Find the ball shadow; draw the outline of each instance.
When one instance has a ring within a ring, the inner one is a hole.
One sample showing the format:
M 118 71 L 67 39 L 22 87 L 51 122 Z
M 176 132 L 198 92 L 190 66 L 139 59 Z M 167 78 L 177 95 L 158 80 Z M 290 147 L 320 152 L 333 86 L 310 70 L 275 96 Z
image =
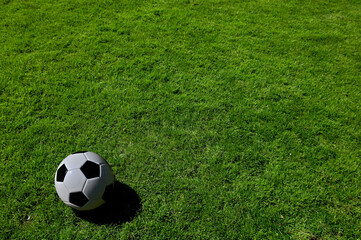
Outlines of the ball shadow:
M 139 196 L 132 188 L 125 184 L 115 181 L 113 191 L 112 191 L 108 201 L 101 206 L 93 210 L 88 211 L 84 211 L 74 210 L 75 214 L 79 217 L 90 222 L 100 225 L 105 224 L 122 224 L 130 221 L 135 217 L 137 213 L 141 211 L 141 200 Z

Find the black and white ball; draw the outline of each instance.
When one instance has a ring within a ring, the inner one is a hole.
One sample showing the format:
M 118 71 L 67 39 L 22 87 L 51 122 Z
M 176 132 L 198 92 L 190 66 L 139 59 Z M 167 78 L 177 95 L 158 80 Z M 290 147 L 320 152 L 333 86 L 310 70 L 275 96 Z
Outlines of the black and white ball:
M 109 196 L 113 188 L 114 182 L 114 178 L 110 165 L 100 156 L 93 152 L 79 152 L 67 156 L 60 164 L 57 169 L 55 176 L 55 187 L 58 195 L 65 204 L 77 210 L 91 210 L 97 208 L 105 202 Z

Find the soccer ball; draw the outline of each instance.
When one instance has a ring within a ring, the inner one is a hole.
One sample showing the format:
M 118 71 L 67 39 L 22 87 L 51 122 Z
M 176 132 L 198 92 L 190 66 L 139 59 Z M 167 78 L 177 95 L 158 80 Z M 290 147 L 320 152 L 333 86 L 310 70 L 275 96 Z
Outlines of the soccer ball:
M 55 186 L 57 193 L 62 201 L 67 205 L 78 210 L 91 210 L 96 208 L 103 204 L 107 200 L 113 188 L 114 182 L 114 177 L 111 169 L 108 163 L 99 155 L 93 152 L 77 152 L 66 157 L 60 164 L 57 169 L 55 176 Z

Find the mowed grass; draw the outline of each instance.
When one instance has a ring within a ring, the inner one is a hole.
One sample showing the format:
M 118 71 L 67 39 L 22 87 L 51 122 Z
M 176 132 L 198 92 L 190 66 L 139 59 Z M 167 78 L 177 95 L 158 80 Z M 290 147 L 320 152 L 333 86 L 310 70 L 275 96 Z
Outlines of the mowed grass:
M 0 0 L 0 97 L 1 125 L 0 202 L 0 239 L 13 239 L 361 239 L 361 233 L 361 22 L 361 2 L 356 0 L 327 1 L 257 0 L 253 1 L 199 0 L 159 1 L 86 1 Z M 131 221 L 120 224 L 95 224 L 79 217 L 57 197 L 53 182 L 55 170 L 63 158 L 78 150 L 94 151 L 104 157 L 112 166 L 116 179 L 132 188 L 140 196 L 142 208 Z

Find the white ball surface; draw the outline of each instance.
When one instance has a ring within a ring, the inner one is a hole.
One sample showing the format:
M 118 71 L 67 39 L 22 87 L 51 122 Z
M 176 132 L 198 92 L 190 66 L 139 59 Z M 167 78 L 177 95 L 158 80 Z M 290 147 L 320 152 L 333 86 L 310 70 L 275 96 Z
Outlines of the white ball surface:
M 102 157 L 95 153 L 91 152 L 78 152 L 80 153 L 75 153 L 68 156 L 59 164 L 55 176 L 55 187 L 58 195 L 65 204 L 77 210 L 91 210 L 96 208 L 103 204 L 113 187 L 114 181 L 114 177 L 111 169 L 109 165 Z

